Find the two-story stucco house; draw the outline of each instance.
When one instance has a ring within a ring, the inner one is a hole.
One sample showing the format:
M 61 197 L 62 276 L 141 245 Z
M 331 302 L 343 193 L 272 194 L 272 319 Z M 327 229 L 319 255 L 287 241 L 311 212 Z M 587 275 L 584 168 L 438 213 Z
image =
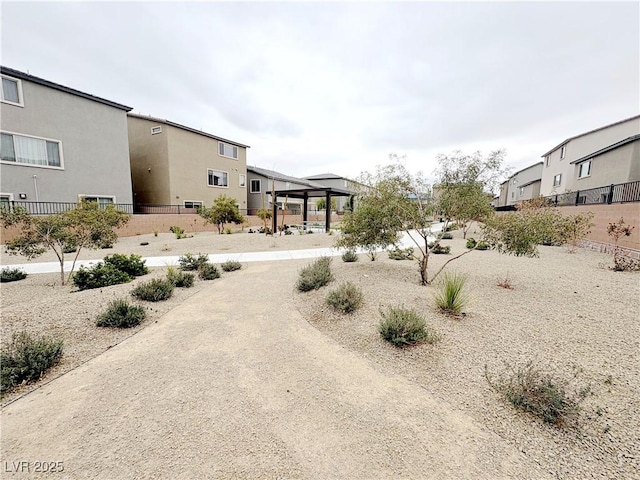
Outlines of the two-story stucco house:
M 508 192 L 506 196 L 506 205 L 513 205 L 519 202 L 532 199 L 538 197 L 540 193 L 541 182 L 543 166 L 543 162 L 539 162 L 515 173 L 510 177 L 507 183 L 508 187 Z
M 77 202 L 83 198 L 105 204 L 109 203 L 132 204 L 132 195 L 126 113 L 132 108 L 98 97 L 4 66 L 0 70 L 2 81 L 0 101 L 1 136 L 0 141 L 0 198 L 3 203 L 10 201 L 37 202 Z
M 623 183 L 640 180 L 640 160 L 638 146 L 638 135 L 640 135 L 640 115 L 633 117 L 574 136 L 567 139 L 542 155 L 544 165 L 540 192 L 542 196 L 547 196 L 613 184 Z
M 128 113 L 128 127 L 134 197 L 135 205 L 151 204 L 156 205 L 179 205 L 186 208 L 196 208 L 200 206 L 211 206 L 215 198 L 223 194 L 234 198 L 242 212 L 247 209 L 247 173 L 246 160 L 249 146 L 163 119 Z
M 329 173 L 303 177 L 305 179 L 325 186 L 348 191 L 355 195 L 362 186 L 360 183 L 354 181 L 338 175 Z M 349 197 L 344 196 L 340 197 L 336 197 L 336 212 L 343 212 L 347 209 L 349 209 L 352 201 Z

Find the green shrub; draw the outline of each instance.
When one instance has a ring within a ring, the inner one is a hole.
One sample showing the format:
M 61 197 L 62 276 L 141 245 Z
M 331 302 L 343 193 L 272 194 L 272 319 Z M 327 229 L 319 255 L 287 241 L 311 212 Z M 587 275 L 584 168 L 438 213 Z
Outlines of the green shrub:
M 537 416 L 547 423 L 560 425 L 575 417 L 579 411 L 580 402 L 586 398 L 591 390 L 587 387 L 571 393 L 567 389 L 569 382 L 557 379 L 539 369 L 530 362 L 512 370 L 510 375 L 503 375 L 495 382 L 490 376 L 485 365 L 485 375 L 490 385 L 514 406 L 519 409 Z
M 447 232 L 451 231 L 455 231 L 455 230 L 459 229 L 459 227 L 456 222 L 451 222 L 447 227 L 445 231 Z
M 185 237 L 185 231 L 182 227 L 176 226 L 171 226 L 169 230 L 170 230 L 170 232 L 174 233 L 176 237 L 176 239 L 181 239 Z
M 466 242 L 466 248 L 469 249 L 473 249 L 476 247 L 477 243 L 477 242 L 473 237 L 469 237 Z
M 358 257 L 357 253 L 353 250 L 346 250 L 342 255 L 341 257 L 343 261 L 348 263 L 351 262 L 356 262 L 358 261 Z
M 73 275 L 73 284 L 81 290 L 100 288 L 113 285 L 125 283 L 131 281 L 131 277 L 127 273 L 120 270 L 111 264 L 100 262 L 89 268 L 82 267 Z
M 221 275 L 219 270 L 216 265 L 209 263 L 205 263 L 200 267 L 198 271 L 199 273 L 199 277 L 203 280 L 213 280 L 221 277 Z
M 5 267 L 1 269 L 0 278 L 0 282 L 4 283 L 5 282 L 9 282 L 18 281 L 23 279 L 27 277 L 27 273 L 19 268 Z
M 409 247 L 405 249 L 402 249 L 396 246 L 394 249 L 388 252 L 388 258 L 395 260 L 409 260 L 414 259 L 413 253 L 414 251 L 413 247 Z
M 435 244 L 432 248 L 431 253 L 438 254 L 449 254 L 452 247 L 448 246 L 443 246 L 439 244 Z
M 146 261 L 139 255 L 132 254 L 128 256 L 121 254 L 115 254 L 104 257 L 104 263 L 112 265 L 119 270 L 125 272 L 131 277 L 137 277 L 149 273 L 149 269 L 145 265 Z
M 452 315 L 459 315 L 468 303 L 468 296 L 466 292 L 466 276 L 459 274 L 446 272 L 442 281 L 438 292 L 435 297 L 436 304 L 441 311 Z
M 112 300 L 108 305 L 106 311 L 99 315 L 96 322 L 96 326 L 101 327 L 106 327 L 129 328 L 138 325 L 145 318 L 146 314 L 144 307 L 137 305 L 131 305 L 125 300 L 124 299 Z
M 482 240 L 478 242 L 477 243 L 475 249 L 478 250 L 487 250 L 490 248 L 490 244 L 486 241 Z
M 331 259 L 328 257 L 321 257 L 311 264 L 306 266 L 300 271 L 298 280 L 296 286 L 299 291 L 304 292 L 320 288 L 328 284 L 333 278 L 330 267 L 331 263 Z
M 71 243 L 69 244 L 65 244 L 62 249 L 65 254 L 75 253 L 77 250 L 77 245 Z
M 2 393 L 23 382 L 29 383 L 38 380 L 45 372 L 59 361 L 63 352 L 63 341 L 43 337 L 34 340 L 26 331 L 13 335 L 11 343 L 5 345 L 0 353 L 1 377 L 0 387 Z
M 226 234 L 232 234 L 232 229 L 229 227 L 225 227 L 224 232 Z
M 193 286 L 195 278 L 195 275 L 192 273 L 186 273 L 171 266 L 167 267 L 167 279 L 174 287 L 181 288 L 189 288 Z
M 242 264 L 240 262 L 232 260 L 229 260 L 221 264 L 222 271 L 229 272 L 238 270 L 242 268 Z
M 345 313 L 351 313 L 360 307 L 363 301 L 363 294 L 361 290 L 351 282 L 345 282 L 337 288 L 329 293 L 327 297 L 326 302 L 335 309 Z
M 384 339 L 397 346 L 402 346 L 414 344 L 420 342 L 434 343 L 440 340 L 441 336 L 434 330 L 426 325 L 424 318 L 412 309 L 406 309 L 402 307 L 388 307 L 387 311 L 380 311 L 382 318 L 379 327 L 379 332 Z
M 154 279 L 139 284 L 131 291 L 131 295 L 138 299 L 153 302 L 166 300 L 172 296 L 174 287 L 172 283 L 165 279 Z
M 441 234 L 440 238 L 444 240 L 448 240 L 453 239 L 453 234 L 448 231 Z
M 209 261 L 208 255 L 204 254 L 198 254 L 195 256 L 190 253 L 186 253 L 185 255 L 179 257 L 178 261 L 182 270 L 190 271 L 194 271 L 199 270 L 201 266 L 208 263 Z

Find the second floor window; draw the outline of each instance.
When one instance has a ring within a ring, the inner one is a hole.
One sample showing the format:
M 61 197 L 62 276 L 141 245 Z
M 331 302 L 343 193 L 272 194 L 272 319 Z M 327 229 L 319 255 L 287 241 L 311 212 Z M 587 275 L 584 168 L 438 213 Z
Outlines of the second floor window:
M 7 102 L 16 104 L 21 105 L 19 81 L 14 79 L 2 76 L 2 88 L 0 94 L 0 100 Z
M 566 148 L 564 145 L 562 148 L 561 146 L 560 157 L 562 159 L 566 158 L 565 157 L 566 152 Z
M 250 189 L 250 193 L 260 193 L 261 189 L 261 183 L 259 179 L 253 179 L 251 180 Z
M 578 179 L 579 178 L 581 178 L 589 176 L 590 174 L 591 161 L 587 161 L 581 164 L 580 163 Z
M 238 159 L 238 147 L 226 143 L 220 142 L 219 143 L 219 154 L 222 156 Z
M 559 174 L 554 176 L 553 185 L 554 187 L 562 185 L 561 184 L 561 174 Z
M 523 196 L 525 192 L 525 187 L 520 187 L 519 190 L 519 196 Z
M 208 186 L 228 187 L 228 173 L 220 171 L 212 170 L 208 170 Z
M 242 187 L 246 187 L 246 177 L 244 174 L 240 174 L 239 177 L 239 186 Z
M 55 167 L 61 167 L 60 142 L 56 141 L 5 133 L 0 133 L 0 160 L 7 162 L 12 162 L 31 165 Z

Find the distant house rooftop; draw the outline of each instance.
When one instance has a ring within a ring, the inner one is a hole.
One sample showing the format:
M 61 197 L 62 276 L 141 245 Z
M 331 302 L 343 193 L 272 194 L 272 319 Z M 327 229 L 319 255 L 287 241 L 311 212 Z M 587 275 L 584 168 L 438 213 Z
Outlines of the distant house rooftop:
M 193 128 L 164 119 L 158 117 L 154 117 L 149 115 L 145 115 L 133 113 L 127 113 L 129 117 L 152 121 L 153 122 L 160 123 L 177 128 L 197 134 L 233 145 L 244 148 L 250 148 L 250 146 L 246 145 L 221 137 Z
M 247 171 L 252 172 L 270 179 L 280 181 L 296 183 L 301 185 L 305 185 L 311 188 L 324 188 L 324 186 L 310 180 L 306 178 L 301 178 L 289 176 L 276 171 L 266 169 L 254 166 L 247 166 Z
M 570 163 L 572 164 L 576 164 L 610 151 L 621 147 L 635 141 L 640 140 L 640 134 L 638 134 L 627 138 L 623 140 L 610 145 L 599 150 L 591 153 L 578 159 Z
M 23 72 L 4 66 L 0 66 L 0 73 L 14 78 L 31 82 L 73 95 L 107 105 L 128 112 L 132 110 L 132 108 L 118 103 L 64 86 L 32 75 L 28 73 Z
M 310 180 L 316 180 L 337 179 L 342 179 L 346 178 L 332 173 L 322 173 L 324 174 L 320 174 L 309 176 L 302 177 L 305 179 Z

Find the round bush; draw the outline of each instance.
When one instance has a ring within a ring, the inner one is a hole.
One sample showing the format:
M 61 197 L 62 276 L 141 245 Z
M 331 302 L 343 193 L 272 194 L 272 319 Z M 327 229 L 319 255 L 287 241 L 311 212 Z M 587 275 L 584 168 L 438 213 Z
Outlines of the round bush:
M 105 263 L 99 263 L 89 268 L 82 267 L 73 275 L 73 283 L 81 290 L 100 288 L 112 285 L 120 284 L 130 282 L 131 278 L 127 273 L 117 269 L 114 265 Z
M 363 295 L 361 290 L 351 282 L 345 282 L 337 288 L 329 293 L 326 300 L 328 304 L 332 306 L 335 309 L 344 313 L 351 313 L 361 306 L 363 299 Z
M 321 257 L 313 263 L 305 267 L 300 271 L 298 280 L 296 286 L 299 291 L 305 292 L 320 288 L 328 284 L 333 278 L 330 267 L 331 261 L 330 257 Z
M 397 346 L 402 346 L 414 344 L 420 342 L 434 343 L 440 339 L 440 335 L 429 327 L 427 327 L 424 318 L 418 314 L 415 310 L 398 307 L 390 307 L 385 311 L 380 312 L 382 317 L 379 327 L 379 332 L 384 339 Z
M 213 280 L 221 277 L 221 275 L 219 270 L 216 265 L 209 263 L 205 263 L 200 267 L 198 271 L 199 273 L 199 277 L 203 280 Z
M 128 256 L 121 254 L 115 254 L 104 257 L 105 264 L 109 264 L 133 277 L 141 276 L 150 272 L 145 265 L 146 261 L 139 255 L 132 254 Z
M 346 263 L 353 262 L 357 262 L 359 257 L 358 256 L 354 250 L 348 250 L 343 253 L 341 259 L 342 257 L 343 262 L 348 262 Z
M 141 300 L 156 302 L 166 300 L 172 296 L 174 287 L 170 280 L 154 279 L 147 282 L 141 283 L 131 291 L 131 295 Z
M 242 268 L 242 264 L 237 261 L 229 260 L 221 264 L 222 271 L 229 272 L 238 270 Z
M 145 309 L 141 306 L 135 305 L 131 305 L 125 300 L 120 299 L 111 301 L 108 306 L 106 311 L 98 316 L 96 323 L 97 327 L 106 327 L 129 328 L 138 325 L 145 318 L 146 314 Z
M 27 277 L 27 273 L 22 270 L 18 268 L 4 267 L 6 268 L 2 268 L 0 276 L 0 282 L 9 282 L 18 281 L 23 279 Z

